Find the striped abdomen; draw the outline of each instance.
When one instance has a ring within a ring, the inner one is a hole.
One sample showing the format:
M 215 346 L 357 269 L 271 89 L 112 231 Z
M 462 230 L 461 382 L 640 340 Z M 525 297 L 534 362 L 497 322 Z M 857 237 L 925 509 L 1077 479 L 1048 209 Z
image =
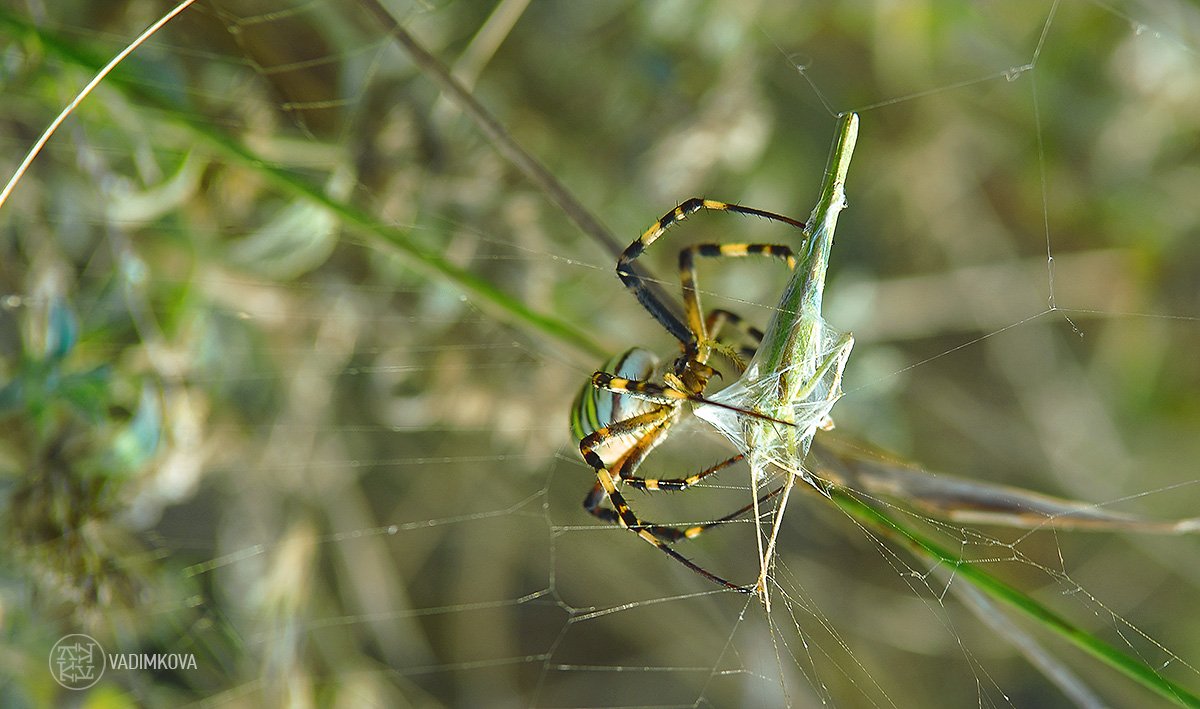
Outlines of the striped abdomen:
M 629 395 L 595 388 L 589 379 L 582 387 L 572 406 L 570 424 L 573 437 L 577 442 L 601 428 L 651 410 L 659 405 Z M 602 370 L 624 379 L 643 381 L 652 378 L 660 361 L 651 351 L 640 348 L 633 348 L 611 359 L 603 365 Z M 633 436 L 617 436 L 605 443 L 606 451 L 620 455 L 637 439 Z

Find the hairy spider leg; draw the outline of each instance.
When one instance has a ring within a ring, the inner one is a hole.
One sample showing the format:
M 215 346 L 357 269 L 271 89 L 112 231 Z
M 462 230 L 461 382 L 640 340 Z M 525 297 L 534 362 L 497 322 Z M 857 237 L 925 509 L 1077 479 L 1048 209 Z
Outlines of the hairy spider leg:
M 588 510 L 599 518 L 632 530 L 642 539 L 701 576 L 730 589 L 749 594 L 754 592 L 754 588 L 737 585 L 701 567 L 667 545 L 682 538 L 694 538 L 710 528 L 733 520 L 781 492 L 781 487 L 765 495 L 756 502 L 745 506 L 722 518 L 703 524 L 680 529 L 643 521 L 632 510 L 617 487 L 612 473 L 594 450 L 594 446 L 607 437 L 626 434 L 651 426 L 650 433 L 642 439 L 662 436 L 670 425 L 662 423 L 662 413 L 650 412 L 641 416 L 599 429 L 580 441 L 580 451 L 585 460 L 596 470 L 600 495 L 594 491 L 585 501 L 585 506 L 594 500 L 594 506 Z M 739 455 L 679 482 L 701 479 L 741 459 Z M 613 510 L 599 507 L 599 499 L 606 495 L 613 506 Z M 653 447 L 653 443 L 644 443 L 649 447 Z
M 695 264 L 695 257 L 716 258 L 738 258 L 759 255 L 778 258 L 784 261 L 790 270 L 794 270 L 797 262 L 791 248 L 785 245 L 757 243 L 740 243 L 730 244 L 702 243 L 683 248 L 679 254 L 679 267 L 685 311 L 689 326 L 695 334 L 701 346 L 712 337 L 707 326 L 707 319 L 702 319 L 702 310 L 700 302 Z
M 731 327 L 737 330 L 744 344 L 738 351 L 742 358 L 747 361 L 752 359 L 764 336 L 764 332 L 748 323 L 740 316 L 730 311 L 722 309 L 712 309 L 706 318 L 705 324 L 711 340 L 719 342 L 726 327 Z
M 686 313 L 690 329 L 680 329 L 680 323 L 670 315 L 670 309 L 653 294 L 638 275 L 629 268 L 628 264 L 635 260 L 655 241 L 671 227 L 699 210 L 726 211 L 765 218 L 788 224 L 803 230 L 805 225 L 789 217 L 761 210 L 723 202 L 692 197 L 680 204 L 660 218 L 637 239 L 629 245 L 619 258 L 617 264 L 617 272 L 620 279 L 634 294 L 646 310 L 686 348 L 696 346 L 703 333 L 696 331 L 702 326 L 697 303 L 693 300 L 690 306 L 685 293 L 685 308 L 695 308 Z

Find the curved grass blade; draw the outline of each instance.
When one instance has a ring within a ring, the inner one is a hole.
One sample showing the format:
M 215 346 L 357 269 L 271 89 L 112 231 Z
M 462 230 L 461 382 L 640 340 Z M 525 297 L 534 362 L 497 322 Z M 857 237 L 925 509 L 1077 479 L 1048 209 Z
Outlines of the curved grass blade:
M 819 479 L 873 495 L 888 497 L 929 515 L 954 522 L 995 525 L 1023 529 L 1050 529 L 1080 531 L 1116 531 L 1161 534 L 1184 534 L 1200 532 L 1200 518 L 1173 520 L 1157 520 L 1105 510 L 1093 503 L 1056 497 L 1015 487 L 930 472 L 864 449 L 861 445 L 826 435 L 814 441 L 813 454 L 805 464 Z
M 1186 707 L 1200 707 L 1200 697 L 1165 677 L 1143 661 L 1120 650 L 1051 610 L 1028 595 L 983 571 L 979 566 L 966 561 L 912 528 L 900 523 L 886 513 L 862 500 L 849 489 L 834 485 L 828 489 L 828 496 L 839 508 L 867 527 L 922 558 L 935 562 L 953 572 L 955 580 L 966 581 L 987 597 L 1025 616 L 1043 628 L 1061 637 L 1106 665 L 1124 674 L 1174 704 Z
M 614 258 L 621 256 L 626 244 L 616 238 L 590 210 L 536 158 L 521 147 L 495 118 L 474 97 L 442 63 L 409 34 L 391 12 L 376 0 L 358 0 L 358 4 L 378 21 L 386 33 L 400 45 L 411 60 L 444 92 L 444 96 L 473 121 L 476 127 L 487 139 L 498 153 L 540 190 L 584 233 Z M 667 329 L 679 332 L 686 330 L 677 303 L 647 271 L 639 261 L 625 266 L 643 279 L 645 287 L 651 290 L 659 301 L 671 309 L 659 315 L 674 323 Z
M 585 332 L 567 321 L 550 314 L 539 312 L 477 275 L 455 265 L 440 255 L 422 250 L 414 244 L 406 230 L 382 223 L 356 206 L 331 197 L 318 187 L 253 152 L 249 147 L 218 129 L 215 124 L 198 120 L 162 94 L 130 81 L 118 72 L 109 75 L 105 83 L 165 117 L 169 121 L 186 129 L 191 135 L 227 158 L 258 174 L 285 194 L 328 210 L 344 223 L 364 235 L 371 245 L 400 255 L 411 268 L 428 278 L 446 282 L 473 298 L 484 311 L 500 320 L 544 336 L 592 357 L 602 357 L 606 351 Z M 93 74 L 106 63 L 80 47 L 1 9 L 0 23 L 18 36 L 36 41 L 58 58 Z

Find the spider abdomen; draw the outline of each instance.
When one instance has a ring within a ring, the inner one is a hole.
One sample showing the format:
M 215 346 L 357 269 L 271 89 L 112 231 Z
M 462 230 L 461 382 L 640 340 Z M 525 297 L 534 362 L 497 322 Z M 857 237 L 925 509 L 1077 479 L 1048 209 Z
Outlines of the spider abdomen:
M 575 440 L 581 440 L 594 432 L 615 422 L 622 421 L 651 410 L 658 405 L 624 393 L 595 388 L 590 379 L 584 383 L 572 405 L 570 423 L 572 435 Z M 601 369 L 623 379 L 642 381 L 648 380 L 654 376 L 660 365 L 659 357 L 647 349 L 634 347 L 607 361 Z M 623 435 L 606 442 L 605 448 L 610 452 L 621 453 L 636 441 L 636 435 Z

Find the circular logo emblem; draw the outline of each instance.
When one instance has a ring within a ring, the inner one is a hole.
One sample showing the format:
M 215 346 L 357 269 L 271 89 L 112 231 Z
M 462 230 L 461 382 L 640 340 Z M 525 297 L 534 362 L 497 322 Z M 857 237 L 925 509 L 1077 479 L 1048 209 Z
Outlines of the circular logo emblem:
M 102 647 L 96 640 L 86 634 L 70 634 L 60 639 L 51 650 L 49 660 L 50 671 L 55 680 L 63 687 L 70 690 L 81 690 L 89 688 L 97 683 L 106 669 L 106 658 Z

